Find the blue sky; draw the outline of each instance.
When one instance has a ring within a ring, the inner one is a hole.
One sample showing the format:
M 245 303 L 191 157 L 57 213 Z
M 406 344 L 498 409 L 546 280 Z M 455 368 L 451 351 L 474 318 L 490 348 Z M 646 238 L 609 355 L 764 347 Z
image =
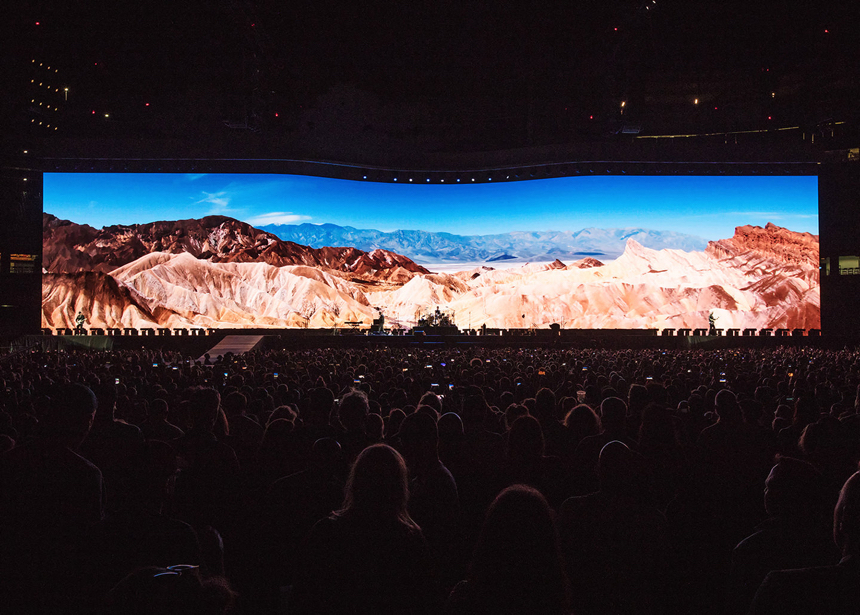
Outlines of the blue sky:
M 397 183 L 377 183 L 291 175 L 207 174 L 124 174 L 44 173 L 44 211 L 63 219 L 96 227 L 204 217 L 213 214 L 227 215 L 257 226 L 272 224 L 328 223 L 387 231 L 410 229 L 466 235 L 503 233 L 513 231 L 574 231 L 588 227 L 613 228 L 637 227 L 685 233 L 713 240 L 733 236 L 735 226 L 774 223 L 794 231 L 818 233 L 818 192 L 816 176 L 619 176 L 575 177 L 479 184 L 421 184 L 427 179 L 416 173 L 411 184 L 406 175 Z

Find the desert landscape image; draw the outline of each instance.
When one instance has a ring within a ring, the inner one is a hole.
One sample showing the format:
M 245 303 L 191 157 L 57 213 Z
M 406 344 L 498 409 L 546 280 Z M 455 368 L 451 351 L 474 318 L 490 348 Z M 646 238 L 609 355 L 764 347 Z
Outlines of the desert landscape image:
M 475 186 L 397 186 L 298 176 L 46 174 L 43 222 L 43 327 L 73 327 L 76 313 L 84 313 L 89 327 L 331 328 L 370 324 L 381 312 L 387 325 L 408 329 L 435 309 L 449 315 L 458 328 L 604 328 L 700 328 L 715 314 L 718 328 L 814 328 L 820 326 L 816 178 L 634 178 L 565 178 Z

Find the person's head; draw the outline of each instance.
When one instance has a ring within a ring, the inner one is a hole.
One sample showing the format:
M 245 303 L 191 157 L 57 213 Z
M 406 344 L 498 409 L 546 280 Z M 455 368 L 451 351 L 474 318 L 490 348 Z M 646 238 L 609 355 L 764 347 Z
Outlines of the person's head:
M 114 419 L 117 397 L 117 389 L 112 381 L 108 383 L 94 385 L 93 391 L 97 398 L 97 406 L 98 408 L 95 421 L 99 422 L 108 422 Z
M 396 434 L 399 430 L 400 426 L 406 415 L 400 408 L 393 408 L 389 414 L 385 431 L 390 434 Z
M 93 392 L 86 386 L 79 384 L 73 384 L 60 387 L 46 408 L 42 420 L 42 430 L 44 435 L 69 439 L 75 447 L 80 444 L 87 435 L 92 425 L 97 407 L 97 399 Z
M 247 398 L 241 392 L 233 391 L 225 396 L 222 401 L 222 406 L 224 411 L 228 418 L 238 416 L 244 413 L 247 405 Z
M 151 402 L 148 415 L 150 419 L 161 421 L 167 420 L 169 413 L 169 407 L 167 401 L 161 398 L 157 398 Z
M 739 402 L 744 422 L 750 425 L 759 425 L 760 420 L 763 415 L 763 405 L 758 400 L 747 398 Z
M 431 391 L 426 391 L 421 397 L 419 402 L 419 406 L 429 406 L 433 408 L 437 413 L 437 414 L 441 414 L 442 409 L 442 405 L 441 400 L 437 394 Z
M 820 417 L 820 411 L 813 396 L 808 394 L 799 397 L 795 400 L 792 424 L 801 427 L 814 422 Z
M 470 566 L 469 581 L 493 604 L 502 604 L 515 610 L 519 607 L 527 607 L 527 612 L 551 613 L 564 611 L 568 601 L 567 582 L 563 569 L 558 537 L 550 508 L 545 498 L 537 489 L 524 485 L 514 485 L 502 491 L 489 507 Z
M 555 415 L 556 398 L 554 392 L 548 388 L 541 388 L 535 396 L 534 414 L 537 419 L 542 422 L 552 420 Z
M 436 409 L 431 406 L 421 404 L 415 409 L 415 413 L 421 413 L 425 414 L 432 419 L 434 423 L 438 420 L 440 416 Z
M 367 415 L 365 425 L 365 431 L 368 437 L 374 442 L 381 442 L 384 437 L 384 420 L 380 414 L 371 412 Z
M 189 402 L 188 411 L 191 422 L 194 429 L 200 431 L 213 431 L 216 421 L 221 413 L 220 404 L 220 394 L 215 389 L 206 387 L 200 387 L 193 390 Z
M 105 601 L 104 613 L 108 615 L 212 615 L 229 611 L 236 597 L 226 580 L 222 577 L 213 577 L 202 580 L 198 566 L 181 564 L 164 567 L 150 566 L 139 568 L 129 574 L 109 591 Z
M 366 427 L 366 418 L 369 412 L 369 404 L 367 395 L 362 391 L 353 389 L 341 399 L 338 409 L 338 418 L 345 429 L 350 432 L 363 432 Z
M 453 412 L 449 412 L 441 416 L 437 424 L 437 427 L 440 441 L 446 443 L 452 443 L 461 441 L 464 434 L 464 430 L 463 423 L 459 415 Z
M 527 414 L 515 420 L 508 435 L 508 457 L 513 460 L 529 460 L 540 459 L 544 453 L 544 438 L 541 426 L 537 419 Z
M 308 413 L 307 420 L 315 424 L 328 422 L 334 403 L 335 397 L 331 390 L 325 387 L 317 387 L 311 390 L 308 400 Z
M 295 425 L 297 419 L 297 415 L 294 409 L 288 405 L 281 405 L 274 409 L 267 419 L 267 424 L 270 424 L 278 420 L 285 420 Z
M 842 552 L 843 556 L 860 554 L 860 472 L 854 474 L 845 482 L 840 493 L 838 501 L 834 510 L 834 520 L 833 529 L 835 542 Z
M 646 386 L 639 384 L 632 384 L 628 391 L 628 409 L 634 416 L 638 416 L 650 400 Z
M 483 396 L 476 394 L 469 394 L 463 401 L 461 416 L 464 426 L 466 430 L 479 428 L 483 425 L 490 410 Z
M 731 391 L 727 389 L 722 389 L 716 394 L 714 402 L 715 404 L 715 410 L 721 423 L 725 423 L 736 424 L 742 422 L 742 413 L 735 394 Z
M 827 460 L 831 458 L 844 448 L 845 444 L 841 424 L 836 418 L 827 415 L 804 427 L 798 440 L 798 445 L 805 458 L 815 463 L 822 463 L 827 464 Z
M 512 403 L 506 407 L 504 414 L 505 429 L 510 430 L 514 422 L 520 417 L 528 415 L 528 410 L 524 405 Z
M 765 482 L 764 501 L 766 511 L 770 516 L 792 519 L 802 517 L 812 517 L 822 501 L 826 501 L 826 494 L 823 487 L 824 477 L 815 467 L 804 461 L 788 457 L 780 457 L 771 470 Z
M 9 436 L 5 434 L 0 434 L 0 454 L 4 453 L 10 450 L 15 447 L 16 443 L 14 439 Z
M 594 435 L 599 433 L 600 424 L 599 419 L 591 407 L 585 404 L 579 404 L 570 410 L 565 417 L 564 424 L 570 435 L 575 447 L 583 438 Z
M 409 494 L 407 469 L 403 457 L 393 448 L 384 444 L 375 444 L 363 450 L 352 465 L 346 485 L 343 506 L 337 515 L 344 516 L 354 515 L 373 519 L 378 522 L 395 521 L 413 527 L 418 527 L 408 514 L 407 507 Z
M 662 447 L 666 449 L 676 448 L 678 444 L 672 413 L 666 407 L 650 402 L 643 411 L 639 432 L 640 453 L 643 445 L 651 450 Z
M 310 460 L 310 465 L 315 467 L 326 468 L 331 468 L 343 462 L 344 458 L 342 448 L 339 442 L 335 438 L 325 437 L 316 440 L 313 445 Z
M 424 462 L 431 462 L 438 459 L 438 432 L 436 423 L 428 414 L 421 412 L 415 412 L 404 419 L 400 425 L 399 436 L 403 454 L 410 468 L 414 470 L 416 466 Z
M 600 420 L 604 431 L 611 433 L 618 433 L 624 431 L 626 422 L 627 406 L 623 400 L 617 397 L 608 397 L 601 402 L 600 411 Z
M 639 457 L 623 443 L 619 441 L 612 441 L 603 446 L 599 455 L 597 470 L 601 491 L 614 492 L 626 491 L 635 484 L 639 474 Z

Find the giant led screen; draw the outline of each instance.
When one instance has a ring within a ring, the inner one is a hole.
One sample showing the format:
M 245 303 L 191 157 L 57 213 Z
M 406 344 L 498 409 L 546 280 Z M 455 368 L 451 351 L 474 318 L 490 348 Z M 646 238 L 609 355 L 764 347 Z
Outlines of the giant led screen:
M 430 184 L 418 174 L 387 183 L 289 175 L 198 174 L 46 173 L 44 179 L 43 327 L 72 327 L 79 312 L 91 327 L 335 328 L 368 325 L 381 314 L 387 326 L 407 329 L 435 314 L 444 314 L 460 328 L 545 328 L 555 323 L 564 328 L 701 328 L 714 316 L 718 328 L 819 328 L 820 310 L 817 176 L 589 176 L 506 182 L 471 183 L 470 178 Z

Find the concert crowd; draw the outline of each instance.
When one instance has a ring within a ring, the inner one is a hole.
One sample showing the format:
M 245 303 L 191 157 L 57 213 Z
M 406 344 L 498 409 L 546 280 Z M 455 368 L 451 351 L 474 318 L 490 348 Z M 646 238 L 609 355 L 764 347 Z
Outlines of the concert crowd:
M 504 349 L 418 346 L 408 349 L 256 351 L 212 359 L 158 351 L 27 351 L 0 357 L 0 603 L 6 613 L 240 614 L 399 613 L 458 615 L 476 613 L 631 614 L 858 613 L 860 601 L 860 351 L 798 348 L 710 350 Z

